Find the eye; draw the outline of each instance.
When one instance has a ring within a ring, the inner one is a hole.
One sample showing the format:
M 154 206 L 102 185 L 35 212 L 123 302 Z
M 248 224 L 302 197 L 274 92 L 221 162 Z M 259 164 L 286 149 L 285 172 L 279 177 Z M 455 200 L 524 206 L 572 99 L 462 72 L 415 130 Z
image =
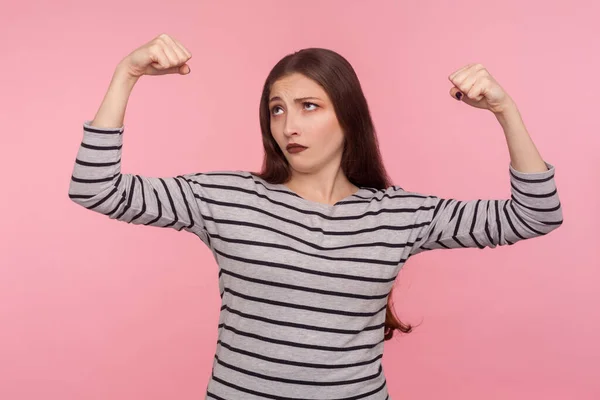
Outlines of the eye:
M 271 114 L 274 115 L 280 115 L 276 113 L 277 110 L 281 110 L 282 112 L 282 110 L 280 106 L 276 106 L 271 109 Z
M 303 104 L 305 107 L 306 110 L 306 106 L 312 106 L 313 108 L 307 111 L 312 111 L 316 109 L 317 107 L 318 109 L 318 105 L 317 105 L 313 103 L 308 102 L 304 102 Z

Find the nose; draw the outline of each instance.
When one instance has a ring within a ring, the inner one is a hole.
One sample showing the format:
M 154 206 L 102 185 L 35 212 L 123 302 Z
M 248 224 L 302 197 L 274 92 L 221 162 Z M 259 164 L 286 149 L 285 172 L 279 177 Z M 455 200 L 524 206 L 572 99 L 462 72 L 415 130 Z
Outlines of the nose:
M 297 118 L 295 117 L 290 113 L 289 112 L 286 116 L 284 125 L 283 132 L 286 137 L 290 137 L 298 134 Z

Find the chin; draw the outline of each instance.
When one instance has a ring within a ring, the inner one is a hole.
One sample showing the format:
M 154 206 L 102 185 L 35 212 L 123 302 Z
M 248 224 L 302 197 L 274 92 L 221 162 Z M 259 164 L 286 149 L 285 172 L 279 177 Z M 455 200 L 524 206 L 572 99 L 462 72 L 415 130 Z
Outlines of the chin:
M 319 164 L 314 162 L 298 162 L 298 160 L 294 160 L 294 162 L 288 162 L 291 168 L 295 171 L 299 173 L 305 174 L 309 174 L 317 172 L 323 167 Z
M 291 169 L 298 173 L 305 174 L 313 173 L 316 168 L 304 165 L 298 165 L 297 163 L 293 164 L 290 163 L 289 166 L 290 164 Z

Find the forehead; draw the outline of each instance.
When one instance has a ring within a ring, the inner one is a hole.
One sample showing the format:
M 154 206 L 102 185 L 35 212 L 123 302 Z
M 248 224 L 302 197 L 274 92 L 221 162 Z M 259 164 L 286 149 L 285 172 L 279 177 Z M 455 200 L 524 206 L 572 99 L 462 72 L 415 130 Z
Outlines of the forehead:
M 317 82 L 299 73 L 295 73 L 279 79 L 272 86 L 270 93 L 270 97 L 278 96 L 283 98 L 288 97 L 305 97 L 314 96 L 323 98 L 327 97 L 325 91 Z

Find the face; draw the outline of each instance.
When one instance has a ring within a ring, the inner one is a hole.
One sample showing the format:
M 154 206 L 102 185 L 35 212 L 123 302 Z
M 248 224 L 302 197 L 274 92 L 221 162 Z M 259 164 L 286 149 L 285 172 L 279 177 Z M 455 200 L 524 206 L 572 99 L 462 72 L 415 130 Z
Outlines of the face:
M 269 99 L 271 133 L 294 171 L 302 173 L 314 173 L 324 168 L 331 168 L 336 169 L 341 163 L 344 141 L 344 135 L 338 121 L 332 104 L 324 89 L 314 81 L 300 74 L 293 74 L 276 81 L 272 87 Z M 297 144 L 307 147 L 299 152 L 287 147 L 291 144 Z

